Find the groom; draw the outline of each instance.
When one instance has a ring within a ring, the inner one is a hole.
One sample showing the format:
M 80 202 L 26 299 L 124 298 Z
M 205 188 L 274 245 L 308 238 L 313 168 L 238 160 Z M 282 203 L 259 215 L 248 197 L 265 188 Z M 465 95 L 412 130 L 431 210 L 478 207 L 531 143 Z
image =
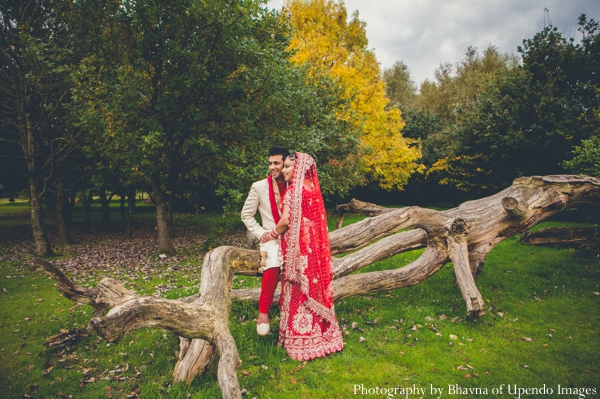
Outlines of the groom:
M 241 212 L 241 218 L 248 230 L 260 241 L 264 234 L 268 234 L 275 227 L 281 216 L 281 203 L 287 187 L 282 171 L 285 158 L 290 154 L 288 150 L 278 146 L 274 146 L 269 150 L 268 157 L 270 175 L 265 179 L 253 183 Z M 257 321 L 257 334 L 266 335 L 269 331 L 269 320 L 268 313 L 274 297 L 274 293 L 279 279 L 279 271 L 283 263 L 283 259 L 280 247 L 280 240 L 276 239 L 260 244 L 261 257 L 265 263 L 261 262 L 261 266 L 264 270 L 262 280 L 261 293 L 258 301 L 259 313 Z M 256 221 L 255 216 L 257 209 L 260 214 L 262 222 L 262 226 Z

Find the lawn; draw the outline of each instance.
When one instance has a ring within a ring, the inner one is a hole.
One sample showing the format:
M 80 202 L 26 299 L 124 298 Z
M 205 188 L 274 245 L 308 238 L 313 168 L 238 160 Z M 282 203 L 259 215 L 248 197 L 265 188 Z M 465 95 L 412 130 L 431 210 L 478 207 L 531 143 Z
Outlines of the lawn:
M 455 282 L 451 263 L 417 286 L 350 298 L 336 303 L 336 313 L 345 334 L 345 349 L 340 353 L 305 363 L 294 362 L 276 344 L 276 321 L 272 321 L 273 334 L 260 338 L 255 332 L 256 303 L 233 302 L 230 326 L 243 362 L 238 374 L 246 398 L 350 398 L 364 395 L 375 398 L 427 398 L 528 397 L 594 398 L 600 396 L 600 369 L 598 359 L 600 344 L 600 257 L 582 250 L 522 246 L 515 236 L 497 245 L 488 256 L 483 273 L 475 280 L 485 300 L 488 312 L 477 321 L 465 317 L 466 307 Z M 0 339 L 0 382 L 2 398 L 135 398 L 220 398 L 215 365 L 190 385 L 171 383 L 178 347 L 177 338 L 166 331 L 141 329 L 110 345 L 93 334 L 74 344 L 63 348 L 45 348 L 42 341 L 64 328 L 83 328 L 92 315 L 92 307 L 74 305 L 56 291 L 55 282 L 40 271 L 28 270 L 24 261 L 31 246 L 27 205 L 0 203 L 0 315 L 3 334 Z M 176 258 L 162 259 L 156 255 L 152 212 L 136 214 L 136 230 L 131 240 L 121 230 L 118 212 L 112 213 L 117 232 L 84 234 L 82 213 L 76 212 L 74 236 L 78 244 L 57 247 L 56 262 L 81 286 L 94 286 L 105 274 L 125 282 L 127 287 L 144 294 L 175 298 L 197 292 L 203 253 L 217 245 L 242 245 L 245 236 L 243 226 L 236 216 L 176 214 L 175 241 L 180 253 Z M 361 272 L 401 267 L 417 258 L 421 251 L 413 251 L 376 263 Z M 257 277 L 235 276 L 234 288 L 260 285 Z M 545 222 L 538 227 L 580 224 L 562 220 Z M 359 217 L 346 217 L 345 224 L 356 222 Z M 274 306 L 271 318 L 276 319 L 279 311 Z M 52 232 L 52 214 L 46 216 Z M 91 216 L 98 222 L 98 211 Z

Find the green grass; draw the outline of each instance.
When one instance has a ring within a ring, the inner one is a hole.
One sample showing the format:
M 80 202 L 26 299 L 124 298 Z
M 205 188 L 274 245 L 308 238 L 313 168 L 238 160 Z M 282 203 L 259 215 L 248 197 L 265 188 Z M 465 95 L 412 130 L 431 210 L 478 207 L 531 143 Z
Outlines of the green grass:
M 593 293 L 600 291 L 600 259 L 589 252 L 565 249 L 522 246 L 514 237 L 499 244 L 488 254 L 484 270 L 476 281 L 489 312 L 476 321 L 465 317 L 466 307 L 454 279 L 452 265 L 447 265 L 427 280 L 413 287 L 345 299 L 335 304 L 340 325 L 347 331 L 344 351 L 303 364 L 289 359 L 283 349 L 277 347 L 276 320 L 271 323 L 274 333 L 262 338 L 255 334 L 256 303 L 233 302 L 230 326 L 243 362 L 238 374 L 241 387 L 247 390 L 246 398 L 353 398 L 355 386 L 367 388 L 425 388 L 425 397 L 431 397 L 430 386 L 443 389 L 445 398 L 476 398 L 484 395 L 448 394 L 448 387 L 488 388 L 488 397 L 517 397 L 507 394 L 507 385 L 525 388 L 547 387 L 554 389 L 554 395 L 520 395 L 524 397 L 579 397 L 575 395 L 556 395 L 557 386 L 576 388 L 596 388 L 595 398 L 600 392 L 600 368 L 597 361 L 600 344 L 600 297 Z M 143 398 L 221 398 L 216 376 L 216 363 L 190 385 L 172 383 L 172 371 L 176 361 L 177 339 L 165 331 L 144 329 L 130 334 L 114 345 L 108 345 L 93 334 L 66 348 L 47 348 L 42 345 L 44 339 L 59 332 L 61 328 L 83 328 L 94 311 L 90 306 L 75 306 L 56 291 L 55 282 L 40 271 L 30 271 L 20 261 L 0 262 L 0 329 L 0 382 L 2 398 L 20 398 L 26 395 L 36 398 L 72 398 L 126 397 L 135 393 Z M 158 286 L 169 286 L 163 297 L 174 298 L 196 292 L 202 258 L 198 255 L 188 266 L 170 270 L 165 269 L 147 281 L 141 271 L 115 275 L 141 293 L 153 294 Z M 221 233 L 239 229 L 238 217 L 176 215 L 176 224 L 190 223 L 220 243 Z M 0 203 L 1 235 L 14 239 L 27 233 L 26 207 L 9 211 Z M 416 259 L 421 251 L 413 251 L 379 262 L 360 272 L 398 268 Z M 260 279 L 236 275 L 234 288 L 260 285 Z M 573 223 L 550 221 L 537 227 L 577 225 Z M 136 215 L 140 226 L 150 222 L 150 216 Z M 493 395 L 491 391 L 503 385 L 504 395 Z M 96 285 L 101 273 L 96 273 L 88 285 Z M 346 216 L 345 224 L 357 221 L 360 217 Z M 273 307 L 272 318 L 278 318 L 278 310 Z M 389 396 L 380 394 L 367 397 L 381 398 Z M 350 328 L 354 321 L 359 329 Z

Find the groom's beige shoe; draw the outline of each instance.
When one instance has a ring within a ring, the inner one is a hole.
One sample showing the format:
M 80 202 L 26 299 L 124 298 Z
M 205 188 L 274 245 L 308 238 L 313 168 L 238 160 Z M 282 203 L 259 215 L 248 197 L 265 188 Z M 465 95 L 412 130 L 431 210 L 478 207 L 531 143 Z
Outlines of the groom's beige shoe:
M 260 323 L 262 324 L 257 324 L 257 334 L 260 336 L 264 336 L 268 334 L 270 330 L 270 325 L 267 323 Z

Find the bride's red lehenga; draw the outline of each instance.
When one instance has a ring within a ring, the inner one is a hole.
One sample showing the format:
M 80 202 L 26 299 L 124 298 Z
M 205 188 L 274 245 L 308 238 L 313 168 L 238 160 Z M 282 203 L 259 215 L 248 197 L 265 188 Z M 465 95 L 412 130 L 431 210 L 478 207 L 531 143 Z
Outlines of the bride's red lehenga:
M 332 259 L 327 228 L 327 220 L 315 164 L 310 154 L 296 153 L 292 181 L 281 204 L 288 204 L 290 208 L 289 224 L 287 232 L 282 236 L 282 248 L 284 260 L 280 301 L 281 316 L 279 342 L 284 347 L 291 358 L 301 361 L 322 357 L 330 353 L 342 350 L 343 346 L 342 335 L 335 316 L 332 287 Z

